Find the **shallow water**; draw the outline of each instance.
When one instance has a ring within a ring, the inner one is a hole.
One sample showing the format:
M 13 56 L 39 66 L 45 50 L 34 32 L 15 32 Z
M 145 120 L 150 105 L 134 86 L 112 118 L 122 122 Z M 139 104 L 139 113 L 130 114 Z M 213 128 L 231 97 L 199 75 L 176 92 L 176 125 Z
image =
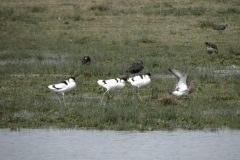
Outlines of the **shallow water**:
M 240 156 L 240 130 L 222 130 L 214 132 L 206 131 L 187 131 L 183 130 L 171 131 L 134 132 L 120 131 L 107 131 L 85 130 L 78 130 L 40 129 L 21 129 L 21 131 L 16 132 L 12 132 L 8 129 L 0 129 L 0 159 L 5 160 L 57 160 L 113 160 L 147 160 L 145 159 L 156 160 L 162 159 L 167 160 L 208 160 L 238 160 Z

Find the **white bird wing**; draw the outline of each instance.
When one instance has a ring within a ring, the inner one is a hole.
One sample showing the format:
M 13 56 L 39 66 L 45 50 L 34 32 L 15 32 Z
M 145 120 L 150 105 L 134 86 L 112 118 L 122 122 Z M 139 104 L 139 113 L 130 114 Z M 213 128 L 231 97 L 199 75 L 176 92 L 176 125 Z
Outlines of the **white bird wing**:
M 51 87 L 52 88 L 58 90 L 60 90 L 66 88 L 68 86 L 66 82 L 65 81 L 57 84 L 50 85 Z
M 184 81 L 179 80 L 176 86 L 175 90 L 180 91 L 182 91 L 187 90 L 187 86 L 186 83 L 182 82 Z
M 115 79 L 102 80 L 98 80 L 98 84 L 103 87 L 106 88 L 117 88 L 123 84 L 119 78 L 115 78 Z
M 137 84 L 140 80 L 141 82 L 141 77 L 138 75 L 133 77 L 128 78 L 128 80 L 127 81 L 131 83 L 133 86 L 136 82 Z
M 115 78 L 117 79 L 112 79 L 106 80 L 106 82 L 109 87 L 113 87 L 118 85 L 120 83 L 120 79 L 119 79 Z
M 183 73 L 182 73 L 179 71 L 174 69 L 170 69 L 170 73 L 171 71 L 176 78 L 177 76 L 178 81 L 176 85 L 175 90 L 179 91 L 186 90 L 187 88 L 187 83 L 186 85 L 187 78 L 187 74 Z
M 150 77 L 147 75 L 137 75 L 137 76 L 129 78 L 128 81 L 129 82 L 134 86 L 136 86 L 141 87 L 146 85 L 150 83 L 151 81 Z
M 132 77 L 133 79 L 133 81 L 143 81 L 143 80 L 145 77 L 145 75 L 138 75 L 134 77 Z

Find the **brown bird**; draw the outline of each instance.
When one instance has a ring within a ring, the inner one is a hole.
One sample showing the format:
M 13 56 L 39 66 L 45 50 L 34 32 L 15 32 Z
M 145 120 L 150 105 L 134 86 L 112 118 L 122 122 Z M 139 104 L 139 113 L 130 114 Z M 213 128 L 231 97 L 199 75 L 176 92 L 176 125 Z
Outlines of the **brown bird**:
M 221 35 L 225 29 L 226 29 L 228 25 L 216 25 L 212 27 L 214 28 L 212 29 L 217 30 Z
M 144 65 L 143 61 L 139 60 L 138 60 L 132 64 L 127 70 L 126 72 L 129 74 L 134 74 L 138 73 L 144 69 Z
M 214 51 L 214 53 L 218 54 L 218 48 L 216 44 L 209 42 L 205 42 L 205 44 L 207 48 L 207 52 L 210 54 L 212 54 Z

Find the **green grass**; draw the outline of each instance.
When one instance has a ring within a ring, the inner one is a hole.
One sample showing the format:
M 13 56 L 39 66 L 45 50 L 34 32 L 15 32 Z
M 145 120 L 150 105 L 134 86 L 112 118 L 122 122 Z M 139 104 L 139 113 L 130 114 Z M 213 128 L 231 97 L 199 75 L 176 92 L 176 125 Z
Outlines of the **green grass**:
M 144 0 L 116 1 L 79 1 L 69 2 L 65 0 L 46 0 L 37 2 L 28 0 L 22 2 L 3 0 L 0 5 L 0 98 L 0 127 L 29 127 L 33 128 L 54 126 L 61 127 L 81 127 L 103 129 L 130 130 L 148 130 L 181 128 L 190 129 L 217 128 L 225 127 L 240 128 L 240 109 L 239 72 L 240 62 L 238 57 L 240 52 L 239 47 L 240 36 L 239 25 L 239 0 L 225 0 L 210 2 L 206 0 L 194 1 L 168 1 L 162 0 L 156 3 Z M 153 76 L 151 85 L 141 89 L 140 92 L 144 101 L 140 102 L 137 96 L 133 97 L 132 88 L 129 84 L 122 90 L 112 92 L 104 98 L 104 105 L 99 105 L 104 90 L 99 87 L 96 82 L 99 79 L 120 77 L 125 75 L 125 71 L 129 65 L 137 59 L 143 60 L 145 64 L 144 72 L 151 72 Z M 198 85 L 194 93 L 187 97 L 177 98 L 169 97 L 168 92 L 174 88 L 176 79 L 169 77 L 168 68 L 176 68 L 189 74 L 189 79 L 195 79 Z M 67 107 L 59 103 L 55 94 L 48 90 L 47 85 L 66 79 L 69 75 L 77 77 L 77 87 L 72 91 L 66 94 Z M 218 45 L 219 55 L 208 55 L 204 44 L 207 40 Z M 217 24 L 229 24 L 224 34 L 220 34 L 211 28 Z M 86 55 L 92 56 L 92 64 L 88 66 L 81 66 L 81 58 Z M 226 70 L 236 74 L 221 76 L 217 71 Z

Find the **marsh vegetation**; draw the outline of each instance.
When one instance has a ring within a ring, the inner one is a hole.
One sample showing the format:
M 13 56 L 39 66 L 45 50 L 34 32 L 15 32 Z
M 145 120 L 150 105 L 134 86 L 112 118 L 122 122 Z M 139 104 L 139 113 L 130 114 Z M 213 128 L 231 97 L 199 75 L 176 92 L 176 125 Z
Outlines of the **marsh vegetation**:
M 149 1 L 145 0 L 115 1 L 108 0 L 86 1 L 48 0 L 39 1 L 23 0 L 25 1 L 2 0 L 0 6 L 0 119 L 0 127 L 46 127 L 50 126 L 65 127 L 82 127 L 103 129 L 134 130 L 172 129 L 177 128 L 197 129 L 225 127 L 240 128 L 240 61 L 239 57 L 240 51 L 240 4 L 238 0 L 209 1 L 205 0 L 195 1 L 191 0 L 183 1 Z M 121 91 L 112 92 L 106 97 L 104 106 L 99 105 L 103 91 L 96 83 L 98 79 L 106 79 L 124 76 L 127 66 L 139 59 L 145 62 L 144 72 L 150 72 L 153 76 L 151 85 L 140 90 L 144 102 L 140 102 L 137 96 L 133 97 L 132 88 L 129 84 Z M 197 80 L 197 87 L 194 93 L 186 97 L 179 98 L 169 97 L 168 92 L 174 88 L 176 80 L 168 72 L 168 68 L 176 68 L 189 74 L 189 78 Z M 47 85 L 66 79 L 70 76 L 76 76 L 77 87 L 65 96 L 67 107 L 59 103 L 56 96 L 48 90 Z M 207 54 L 204 42 L 209 41 L 216 43 L 219 49 L 219 54 L 215 55 Z M 221 35 L 211 28 L 217 24 L 228 24 L 226 31 Z M 87 55 L 92 58 L 92 64 L 85 66 L 81 65 L 81 59 Z

